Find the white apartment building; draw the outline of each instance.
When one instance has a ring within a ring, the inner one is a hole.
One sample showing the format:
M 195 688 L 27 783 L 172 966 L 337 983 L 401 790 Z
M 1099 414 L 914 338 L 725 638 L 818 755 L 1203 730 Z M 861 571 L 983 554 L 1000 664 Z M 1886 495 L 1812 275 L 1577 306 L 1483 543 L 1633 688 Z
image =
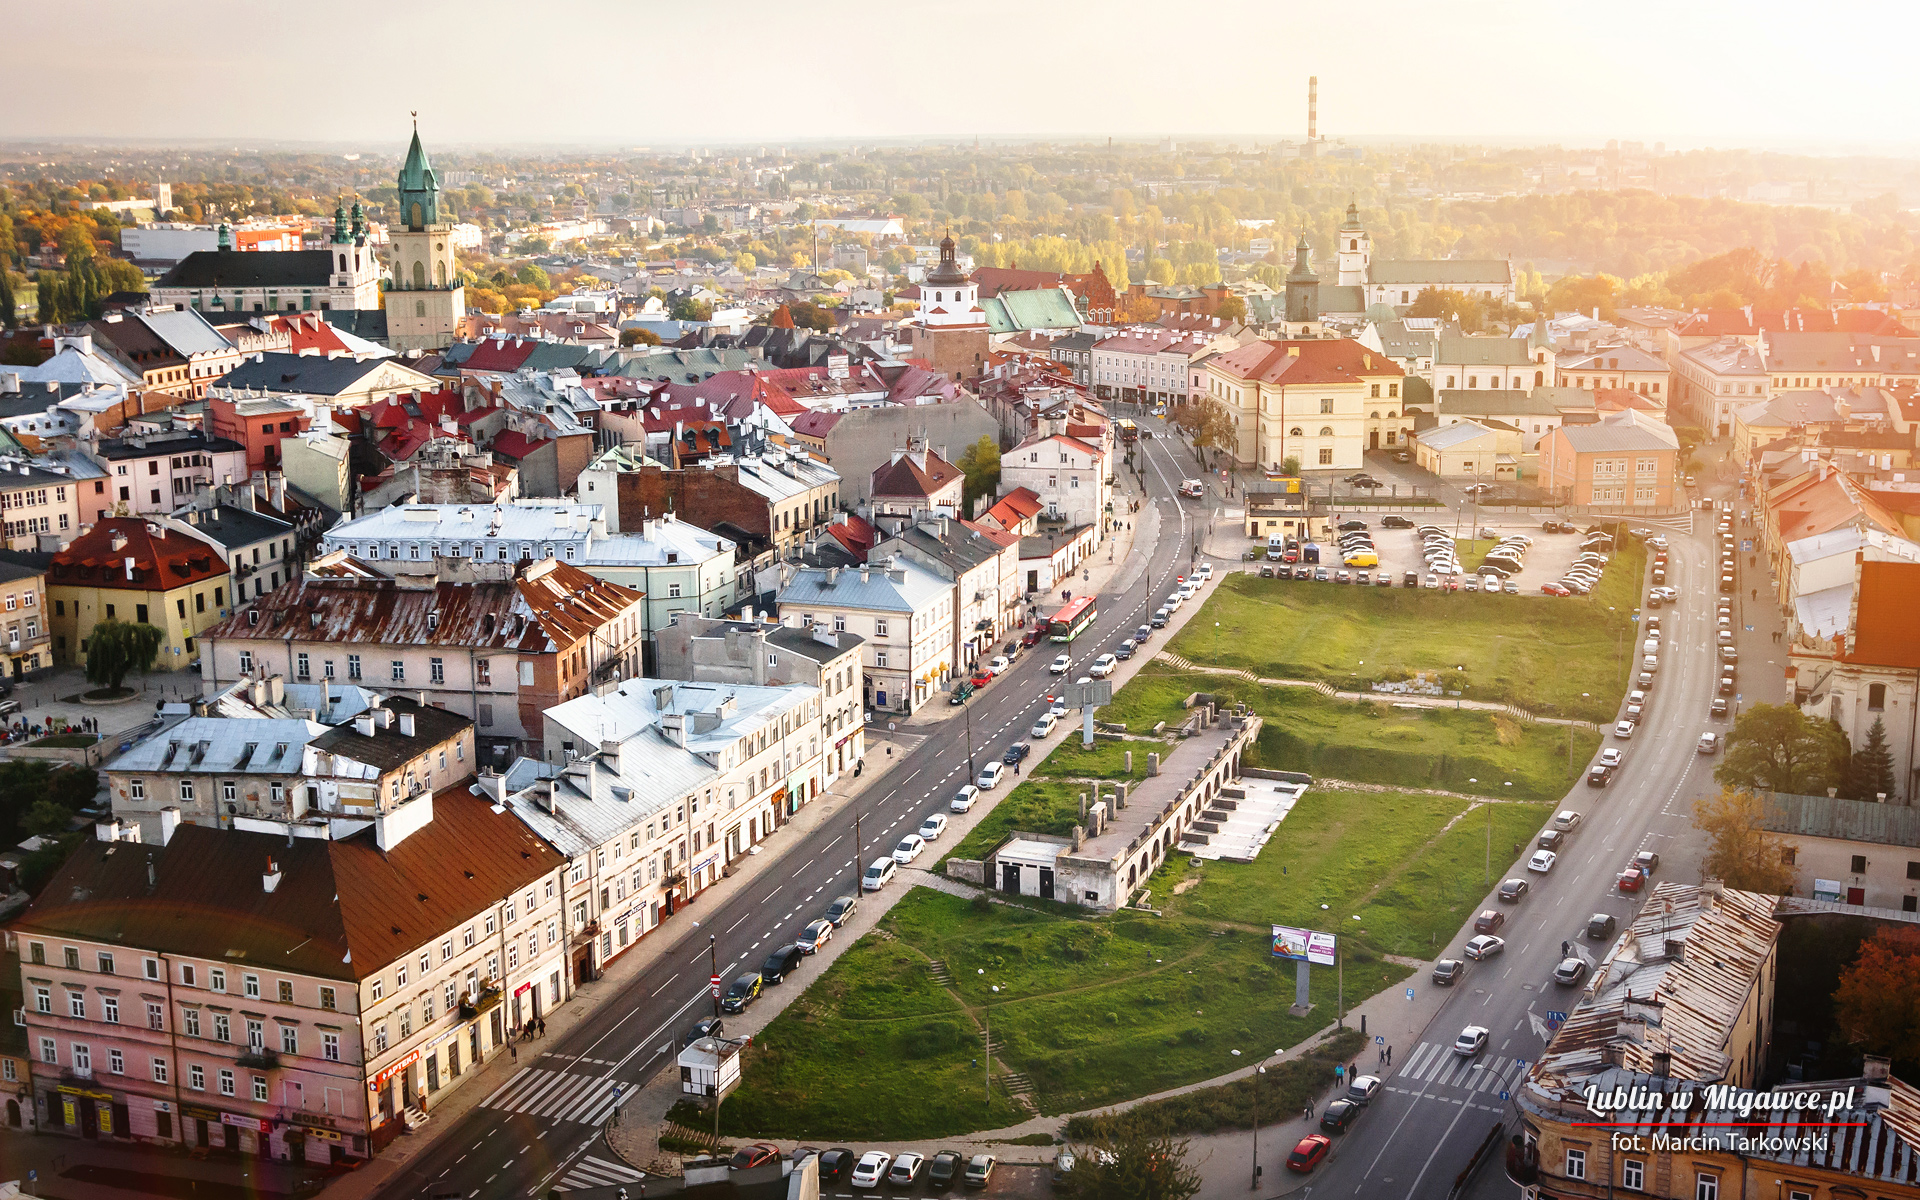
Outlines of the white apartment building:
M 782 623 L 797 621 L 802 628 L 825 626 L 832 632 L 851 632 L 861 638 L 866 706 L 875 710 L 909 715 L 935 696 L 955 669 L 953 627 L 956 611 L 952 581 L 907 558 L 871 557 L 862 568 L 794 568 L 775 599 Z
M 1235 349 L 1236 339 L 1225 333 L 1145 327 L 1121 330 L 1093 345 L 1091 377 L 1096 395 L 1125 402 L 1158 404 L 1186 402 L 1192 386 L 1191 367 L 1196 361 L 1217 351 Z
M 1109 458 L 1104 449 L 1091 442 L 1061 434 L 1032 439 L 1003 454 L 1001 462 L 1001 486 L 1004 492 L 1023 487 L 1031 490 L 1045 507 L 1042 519 L 1065 521 L 1070 526 L 1090 525 L 1096 528 L 1096 538 L 1103 538 L 1111 495 Z
M 1673 359 L 1673 389 L 1679 410 L 1672 414 L 1672 420 L 1682 420 L 1680 413 L 1705 430 L 1709 438 L 1725 438 L 1733 432 L 1735 411 L 1771 395 L 1772 377 L 1760 352 L 1738 338 L 1728 337 L 1681 351 Z

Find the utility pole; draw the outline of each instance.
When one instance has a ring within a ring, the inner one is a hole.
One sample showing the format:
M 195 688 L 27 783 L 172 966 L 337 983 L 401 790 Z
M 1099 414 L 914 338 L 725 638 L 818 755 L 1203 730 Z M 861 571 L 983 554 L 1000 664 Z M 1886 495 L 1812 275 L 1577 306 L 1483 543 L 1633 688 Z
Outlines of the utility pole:
M 710 954 L 710 973 L 715 979 L 719 979 L 720 974 L 717 964 L 717 935 L 710 934 L 709 942 Z M 721 1014 L 719 985 L 715 984 L 711 989 L 712 995 L 713 1015 L 717 1022 Z
M 863 844 L 861 836 L 861 814 L 856 810 L 855 819 L 856 827 L 854 868 L 856 893 L 859 887 L 862 868 Z

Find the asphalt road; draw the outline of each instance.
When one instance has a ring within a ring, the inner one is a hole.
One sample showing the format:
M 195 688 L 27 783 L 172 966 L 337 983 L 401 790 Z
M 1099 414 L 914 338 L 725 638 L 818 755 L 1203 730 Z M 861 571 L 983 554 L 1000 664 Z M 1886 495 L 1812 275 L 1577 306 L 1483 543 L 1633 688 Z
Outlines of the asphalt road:
M 464 1196 L 524 1196 L 555 1185 L 625 1182 L 618 1161 L 599 1139 L 599 1126 L 614 1104 L 615 1088 L 636 1089 L 671 1061 L 685 1027 L 710 1012 L 708 934 L 716 933 L 720 976 L 757 969 L 768 950 L 793 937 L 837 896 L 857 889 L 857 865 L 884 854 L 968 780 L 967 721 L 952 718 L 930 727 L 924 740 L 910 753 L 886 757 L 883 738 L 870 739 L 866 767 L 887 772 L 861 796 L 860 849 L 846 820 L 820 827 L 758 865 L 761 886 L 744 888 L 714 909 L 697 902 L 662 932 L 677 941 L 660 972 L 642 978 L 631 992 L 614 999 L 565 1036 L 533 1044 L 539 1052 L 510 1082 L 451 1126 L 380 1194 L 395 1200 L 455 1191 Z M 1190 555 L 1199 506 L 1174 496 L 1180 478 L 1195 468 L 1175 440 L 1154 437 L 1140 442 L 1155 516 L 1119 514 L 1140 524 L 1129 562 L 1111 577 L 1123 590 L 1100 596 L 1097 626 L 1072 644 L 1073 678 L 1150 616 L 1169 593 Z M 1023 739 L 1057 678 L 1047 672 L 1057 649 L 1043 642 L 1020 656 L 1011 670 L 970 700 L 975 765 L 998 760 L 1008 743 Z M 757 1013 L 798 996 L 797 989 L 773 989 L 758 1003 Z M 1012 789 L 1011 780 L 987 795 L 998 799 Z M 1140 422 L 1161 431 L 1158 420 Z
M 1570 1010 L 1581 989 L 1558 986 L 1551 977 L 1566 939 L 1592 963 L 1611 944 L 1582 937 L 1589 916 L 1609 912 L 1624 927 L 1646 895 L 1619 892 L 1616 876 L 1638 850 L 1660 853 L 1659 878 L 1695 879 L 1704 840 L 1691 826 L 1691 801 L 1714 787 L 1710 771 L 1719 759 L 1697 753 L 1698 733 L 1730 727 L 1708 717 L 1717 679 L 1711 527 L 1702 519 L 1702 532 L 1687 536 L 1665 531 L 1673 543 L 1668 582 L 1683 594 L 1678 605 L 1661 608 L 1664 650 L 1646 716 L 1632 740 L 1607 737 L 1603 746 L 1624 748 L 1625 760 L 1610 786 L 1599 790 L 1577 782 L 1561 805 L 1583 813 L 1582 826 L 1570 837 L 1549 874 L 1527 872 L 1530 843 L 1515 860 L 1511 844 L 1494 847 L 1494 883 L 1514 875 L 1528 878 L 1532 890 L 1516 905 L 1501 904 L 1491 890 L 1479 907 L 1505 910 L 1505 952 L 1485 962 L 1472 963 L 1418 1043 L 1397 1046 L 1385 1087 L 1300 1195 L 1445 1197 L 1494 1122 L 1504 1121 L 1511 1135 L 1517 1116 L 1508 1096 L 1545 1043 L 1546 1013 Z M 1464 1196 L 1506 1199 L 1517 1194 L 1496 1155 L 1472 1180 Z M 1469 1024 L 1489 1029 L 1487 1048 L 1471 1060 L 1453 1054 L 1451 1044 Z M 1454 959 L 1473 934 L 1470 921 L 1446 951 Z M 1269 1178 L 1282 1170 L 1286 1145 L 1271 1164 Z M 1416 988 L 1436 986 L 1424 975 L 1407 981 Z M 1370 1053 L 1360 1061 L 1363 1073 L 1373 1067 L 1378 1054 Z M 1637 662 L 1638 646 L 1627 646 L 1626 653 Z

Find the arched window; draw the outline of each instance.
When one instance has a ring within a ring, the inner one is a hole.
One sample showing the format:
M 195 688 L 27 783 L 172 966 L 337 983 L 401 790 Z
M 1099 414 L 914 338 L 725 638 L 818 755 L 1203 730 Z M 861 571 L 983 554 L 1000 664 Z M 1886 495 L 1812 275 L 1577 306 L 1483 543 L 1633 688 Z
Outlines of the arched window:
M 1318 436 L 1325 437 L 1330 437 L 1334 436 L 1334 432 L 1331 427 L 1322 427 Z
M 1289 430 L 1289 436 L 1295 437 L 1299 437 L 1303 436 L 1303 430 L 1299 427 L 1294 427 Z
M 413 265 L 412 274 L 412 284 L 415 289 L 424 289 L 426 285 L 426 275 L 424 261 L 416 260 Z
M 1536 371 L 1535 378 L 1535 387 L 1544 386 L 1544 371 Z
M 1369 412 L 1369 419 L 1378 420 L 1380 415 L 1378 411 Z
M 1357 251 L 1358 247 L 1357 239 L 1350 239 L 1350 250 Z
M 422 216 L 422 205 L 418 202 L 414 202 L 410 208 L 410 213 L 409 224 L 415 228 L 419 228 L 423 225 Z
M 444 261 L 436 262 L 435 271 L 436 286 L 443 288 L 447 286 L 447 278 L 446 265 Z
M 1450 374 L 1447 378 L 1447 382 L 1446 387 L 1453 390 L 1456 386 L 1456 377 Z
M 424 318 L 426 314 L 424 300 L 417 300 L 415 305 L 417 318 Z
M 339 270 L 344 273 L 347 269 L 347 257 L 343 252 L 339 257 Z

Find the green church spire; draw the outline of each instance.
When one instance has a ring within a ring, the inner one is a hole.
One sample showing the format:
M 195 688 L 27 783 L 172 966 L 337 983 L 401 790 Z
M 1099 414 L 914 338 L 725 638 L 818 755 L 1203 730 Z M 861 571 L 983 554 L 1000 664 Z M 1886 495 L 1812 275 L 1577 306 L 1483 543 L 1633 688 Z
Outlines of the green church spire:
M 439 182 L 419 138 L 416 112 L 415 123 L 411 142 L 397 179 L 400 222 L 408 230 L 418 231 L 441 222 Z

